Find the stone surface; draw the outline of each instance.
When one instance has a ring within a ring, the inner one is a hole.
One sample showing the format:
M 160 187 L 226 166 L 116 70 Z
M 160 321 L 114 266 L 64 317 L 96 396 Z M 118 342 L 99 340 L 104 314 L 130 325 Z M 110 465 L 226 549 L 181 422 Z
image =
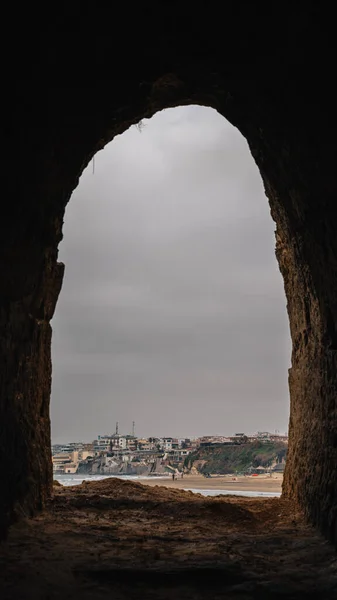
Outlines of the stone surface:
M 55 5 L 52 18 L 29 13 L 6 80 L 5 107 L 4 209 L 1 221 L 0 288 L 0 416 L 1 528 L 3 533 L 16 513 L 34 514 L 45 502 L 51 489 L 49 401 L 51 377 L 50 355 L 51 319 L 62 280 L 63 267 L 57 264 L 57 247 L 62 235 L 63 212 L 81 173 L 94 153 L 132 124 L 166 107 L 195 103 L 214 107 L 244 133 L 261 173 L 277 230 L 277 256 L 284 279 L 293 345 L 292 364 L 289 377 L 291 399 L 290 442 L 283 494 L 296 500 L 312 522 L 337 543 L 337 308 L 336 141 L 335 36 L 325 8 L 270 5 L 264 14 L 250 4 L 230 4 L 224 16 L 220 10 L 188 3 L 164 5 L 146 2 L 133 9 L 111 6 L 111 12 L 75 2 Z

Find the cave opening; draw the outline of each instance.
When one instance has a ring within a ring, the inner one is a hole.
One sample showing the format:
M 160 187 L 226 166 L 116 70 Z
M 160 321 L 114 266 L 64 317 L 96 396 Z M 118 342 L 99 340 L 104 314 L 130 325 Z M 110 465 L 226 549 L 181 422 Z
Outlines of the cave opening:
M 189 105 L 160 112 L 130 128 L 98 154 L 87 156 L 87 167 L 72 197 L 64 221 L 64 238 L 58 258 L 66 263 L 64 285 L 56 313 L 52 315 L 53 347 L 52 426 L 59 441 L 79 437 L 93 438 L 97 432 L 111 430 L 116 419 L 129 429 L 134 418 L 143 434 L 152 434 L 159 422 L 162 436 L 178 426 L 177 435 L 192 425 L 216 433 L 238 430 L 267 429 L 286 428 L 288 387 L 286 377 L 290 348 L 282 282 L 274 256 L 275 238 L 262 181 L 243 136 L 216 111 L 197 105 Z M 212 489 L 208 478 L 202 489 L 195 489 L 186 475 L 175 490 L 160 478 L 151 486 L 102 473 L 89 484 L 84 474 L 64 476 L 61 487 L 54 482 L 52 497 L 47 499 L 43 513 L 12 526 L 7 545 L 0 549 L 0 564 L 11 565 L 2 583 L 6 598 L 24 597 L 38 587 L 40 597 L 68 595 L 101 598 L 112 592 L 122 599 L 144 595 L 155 598 L 221 598 L 224 592 L 241 597 L 248 589 L 249 597 L 295 597 L 310 596 L 313 589 L 330 598 L 335 597 L 334 552 L 306 522 L 296 493 L 297 465 L 291 454 L 282 497 L 242 497 L 247 491 Z M 276 253 L 284 277 L 288 258 L 277 211 L 272 205 L 272 214 L 276 222 Z M 152 384 L 154 367 L 162 374 L 163 365 L 167 369 L 155 388 Z M 305 443 L 297 452 L 296 459 L 303 462 L 307 456 Z M 188 385 L 178 377 L 182 367 L 188 370 Z M 306 319 L 310 320 L 310 306 L 303 295 Z M 291 421 L 292 453 L 297 427 Z M 292 316 L 291 296 L 288 282 L 288 314 Z M 150 425 L 146 411 L 156 412 Z M 310 331 L 304 333 L 303 342 L 309 344 Z M 235 408 L 237 421 L 228 424 Z M 234 369 L 237 377 L 226 387 Z M 298 334 L 291 319 L 293 340 Z M 103 378 L 106 389 L 97 391 Z M 293 403 L 292 419 L 299 407 Z M 116 413 L 124 403 L 125 413 Z M 66 566 L 59 577 L 60 564 Z M 126 404 L 131 396 L 137 402 Z
M 290 343 L 282 282 L 275 257 L 274 229 L 260 175 L 242 134 L 213 109 L 192 104 L 166 110 L 132 127 L 99 152 L 86 168 L 67 208 L 59 259 L 65 263 L 65 275 L 62 292 L 53 321 L 52 441 L 59 444 L 84 439 L 88 442 L 114 428 L 116 420 L 130 434 L 133 420 L 141 437 L 170 435 L 188 438 L 209 434 L 229 436 L 240 430 L 252 435 L 258 431 L 286 432 L 288 423 L 288 395 L 287 370 L 289 365 Z
M 9 68 L 4 96 L 6 108 L 4 200 L 1 224 L 0 286 L 0 351 L 1 355 L 0 404 L 0 466 L 2 490 L 0 496 L 0 538 L 8 536 L 8 543 L 1 546 L 1 569 L 8 558 L 1 582 L 8 597 L 30 597 L 32 588 L 43 597 L 91 595 L 92 582 L 98 582 L 104 598 L 112 580 L 122 587 L 129 576 L 131 584 L 124 597 L 139 597 L 144 585 L 158 586 L 159 576 L 185 586 L 184 591 L 171 589 L 173 597 L 211 597 L 187 560 L 178 573 L 168 567 L 155 575 L 137 561 L 141 555 L 160 562 L 162 531 L 152 529 L 162 518 L 171 525 L 166 548 L 185 559 L 201 531 L 193 530 L 190 537 L 174 526 L 179 515 L 186 515 L 186 496 L 180 496 L 176 508 L 156 494 L 164 512 L 160 516 L 141 488 L 114 489 L 110 495 L 102 483 L 82 495 L 83 487 L 69 495 L 63 490 L 53 490 L 50 448 L 51 322 L 62 283 L 63 267 L 57 262 L 65 208 L 82 172 L 99 150 L 130 127 L 164 109 L 190 104 L 212 106 L 243 134 L 260 172 L 276 227 L 276 254 L 284 283 L 292 344 L 292 358 L 289 373 L 290 408 L 289 445 L 282 499 L 265 510 L 259 502 L 247 513 L 243 502 L 231 514 L 229 505 L 195 500 L 187 520 L 196 521 L 208 543 L 202 545 L 206 579 L 222 580 L 212 596 L 223 595 L 223 574 L 213 566 L 226 557 L 226 582 L 234 586 L 233 596 L 247 592 L 252 597 L 336 597 L 333 580 L 335 559 L 329 555 L 329 545 L 310 528 L 314 525 L 328 540 L 337 541 L 337 410 L 337 358 L 336 351 L 337 307 L 336 165 L 335 81 L 325 74 L 334 72 L 335 49 L 334 23 L 325 8 L 271 5 L 267 11 L 232 4 L 226 7 L 225 19 L 211 7 L 182 5 L 171 11 L 158 5 L 114 6 L 105 13 L 73 4 L 64 11 L 58 5 L 52 19 L 27 15 L 27 22 L 15 39 L 17 68 Z M 234 512 L 241 523 L 251 522 L 253 535 L 242 559 L 242 539 L 233 529 L 228 538 L 221 527 L 233 521 Z M 132 538 L 134 562 L 130 570 L 120 568 L 130 563 L 121 513 L 126 506 L 134 508 Z M 95 520 L 98 545 L 93 544 L 86 511 L 89 505 L 96 520 L 98 507 L 110 502 L 110 522 Z M 86 534 L 88 563 L 84 566 L 81 552 L 73 563 L 71 539 L 77 546 L 79 523 Z M 101 569 L 108 533 L 105 526 L 113 524 L 108 543 L 121 551 L 115 562 L 107 555 L 106 569 Z M 142 516 L 138 509 L 143 505 L 154 511 L 145 546 Z M 47 575 L 45 556 L 53 535 L 53 558 Z M 268 517 L 267 546 L 257 524 Z M 62 570 L 58 560 L 66 548 L 69 554 Z M 248 577 L 242 578 L 243 564 L 251 560 Z M 168 597 L 171 592 L 150 589 L 150 594 Z M 123 31 L 123 44 L 115 31 Z M 26 558 L 35 555 L 32 565 Z
M 243 134 L 260 172 L 276 226 L 276 255 L 284 282 L 292 343 L 292 365 L 289 371 L 290 400 L 289 445 L 283 490 L 285 497 L 292 498 L 301 506 L 309 520 L 331 539 L 336 538 L 335 471 L 335 372 L 334 280 L 333 185 L 330 169 L 333 154 L 332 137 L 322 146 L 322 126 L 313 122 L 310 130 L 307 125 L 313 106 L 303 109 L 302 94 L 288 102 L 283 93 L 281 105 L 277 103 L 272 88 L 250 88 L 248 105 L 243 89 L 226 88 L 221 73 L 208 73 L 203 68 L 196 79 L 196 71 L 186 69 L 178 74 L 165 71 L 148 83 L 122 84 L 119 100 L 106 85 L 99 96 L 93 88 L 84 95 L 79 87 L 65 95 L 57 88 L 49 99 L 46 112 L 50 116 L 48 134 L 44 136 L 42 124 L 39 144 L 29 153 L 30 128 L 21 136 L 22 178 L 16 179 L 14 164 L 9 188 L 10 208 L 2 238 L 3 330 L 3 361 L 6 366 L 3 379 L 2 420 L 8 424 L 2 432 L 1 446 L 7 450 L 1 456 L 4 479 L 2 535 L 18 509 L 33 514 L 44 506 L 52 487 L 49 406 L 51 385 L 50 326 L 63 278 L 63 265 L 57 261 L 65 208 L 82 172 L 97 152 L 117 135 L 161 110 L 190 104 L 212 106 Z M 319 218 L 318 199 L 324 196 L 324 216 Z M 30 192 L 29 196 L 20 193 L 23 180 Z M 330 176 L 318 178 L 320 170 Z M 135 102 L 126 102 L 125 94 Z M 16 218 L 19 210 L 21 217 L 19 223 Z

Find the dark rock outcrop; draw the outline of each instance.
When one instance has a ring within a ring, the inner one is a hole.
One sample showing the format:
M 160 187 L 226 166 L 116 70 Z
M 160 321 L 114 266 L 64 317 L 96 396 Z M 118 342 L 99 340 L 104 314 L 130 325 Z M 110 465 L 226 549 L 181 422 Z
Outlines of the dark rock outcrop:
M 284 487 L 284 496 L 292 496 L 304 509 L 309 519 L 337 542 L 337 307 L 336 142 L 335 37 L 326 9 L 291 5 L 270 5 L 264 14 L 252 4 L 226 6 L 225 18 L 214 5 L 144 3 L 131 11 L 112 5 L 111 11 L 75 3 L 56 5 L 51 18 L 30 13 L 14 50 L 6 85 L 4 116 L 6 122 L 3 207 L 0 242 L 0 355 L 1 359 L 0 416 L 1 525 L 3 532 L 16 510 L 30 514 L 42 507 L 51 489 L 49 402 L 51 375 L 50 352 L 51 329 L 49 324 L 61 285 L 63 269 L 57 262 L 57 247 L 62 235 L 63 212 L 81 173 L 94 153 L 132 124 L 166 107 L 195 103 L 214 107 L 238 128 L 246 138 L 262 176 L 276 226 L 277 256 L 284 279 L 293 344 L 292 365 L 289 376 L 291 400 L 290 439 Z

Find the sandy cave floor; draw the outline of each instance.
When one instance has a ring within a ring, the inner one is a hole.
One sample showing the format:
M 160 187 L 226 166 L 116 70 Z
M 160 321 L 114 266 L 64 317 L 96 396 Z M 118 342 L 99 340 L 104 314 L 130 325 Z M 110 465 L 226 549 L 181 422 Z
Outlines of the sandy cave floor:
M 24 520 L 12 527 L 8 540 L 0 546 L 0 600 L 50 600 L 59 599 L 168 600 L 268 599 L 299 598 L 324 600 L 337 598 L 337 555 L 333 548 L 303 521 L 302 516 L 291 502 L 279 498 L 255 499 L 229 496 L 212 498 L 178 490 L 113 479 L 108 479 L 67 488 L 55 487 L 53 498 L 45 512 L 36 518 Z

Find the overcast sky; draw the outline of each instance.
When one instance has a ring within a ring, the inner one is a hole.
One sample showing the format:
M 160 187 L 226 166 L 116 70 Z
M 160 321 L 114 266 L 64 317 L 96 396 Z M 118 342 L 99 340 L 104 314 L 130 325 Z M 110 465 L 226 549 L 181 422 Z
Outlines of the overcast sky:
M 53 321 L 52 442 L 89 441 L 101 434 L 114 432 L 116 420 L 122 433 L 130 433 L 134 420 L 138 436 L 162 435 L 191 436 L 265 430 L 285 432 L 288 426 L 289 400 L 287 373 L 290 363 L 290 342 L 283 285 L 275 257 L 274 225 L 259 173 L 242 135 L 212 109 L 192 106 L 166 110 L 145 122 L 141 132 L 133 126 L 96 155 L 94 175 L 92 163 L 85 171 L 67 209 L 59 258 L 66 264 L 64 284 Z

